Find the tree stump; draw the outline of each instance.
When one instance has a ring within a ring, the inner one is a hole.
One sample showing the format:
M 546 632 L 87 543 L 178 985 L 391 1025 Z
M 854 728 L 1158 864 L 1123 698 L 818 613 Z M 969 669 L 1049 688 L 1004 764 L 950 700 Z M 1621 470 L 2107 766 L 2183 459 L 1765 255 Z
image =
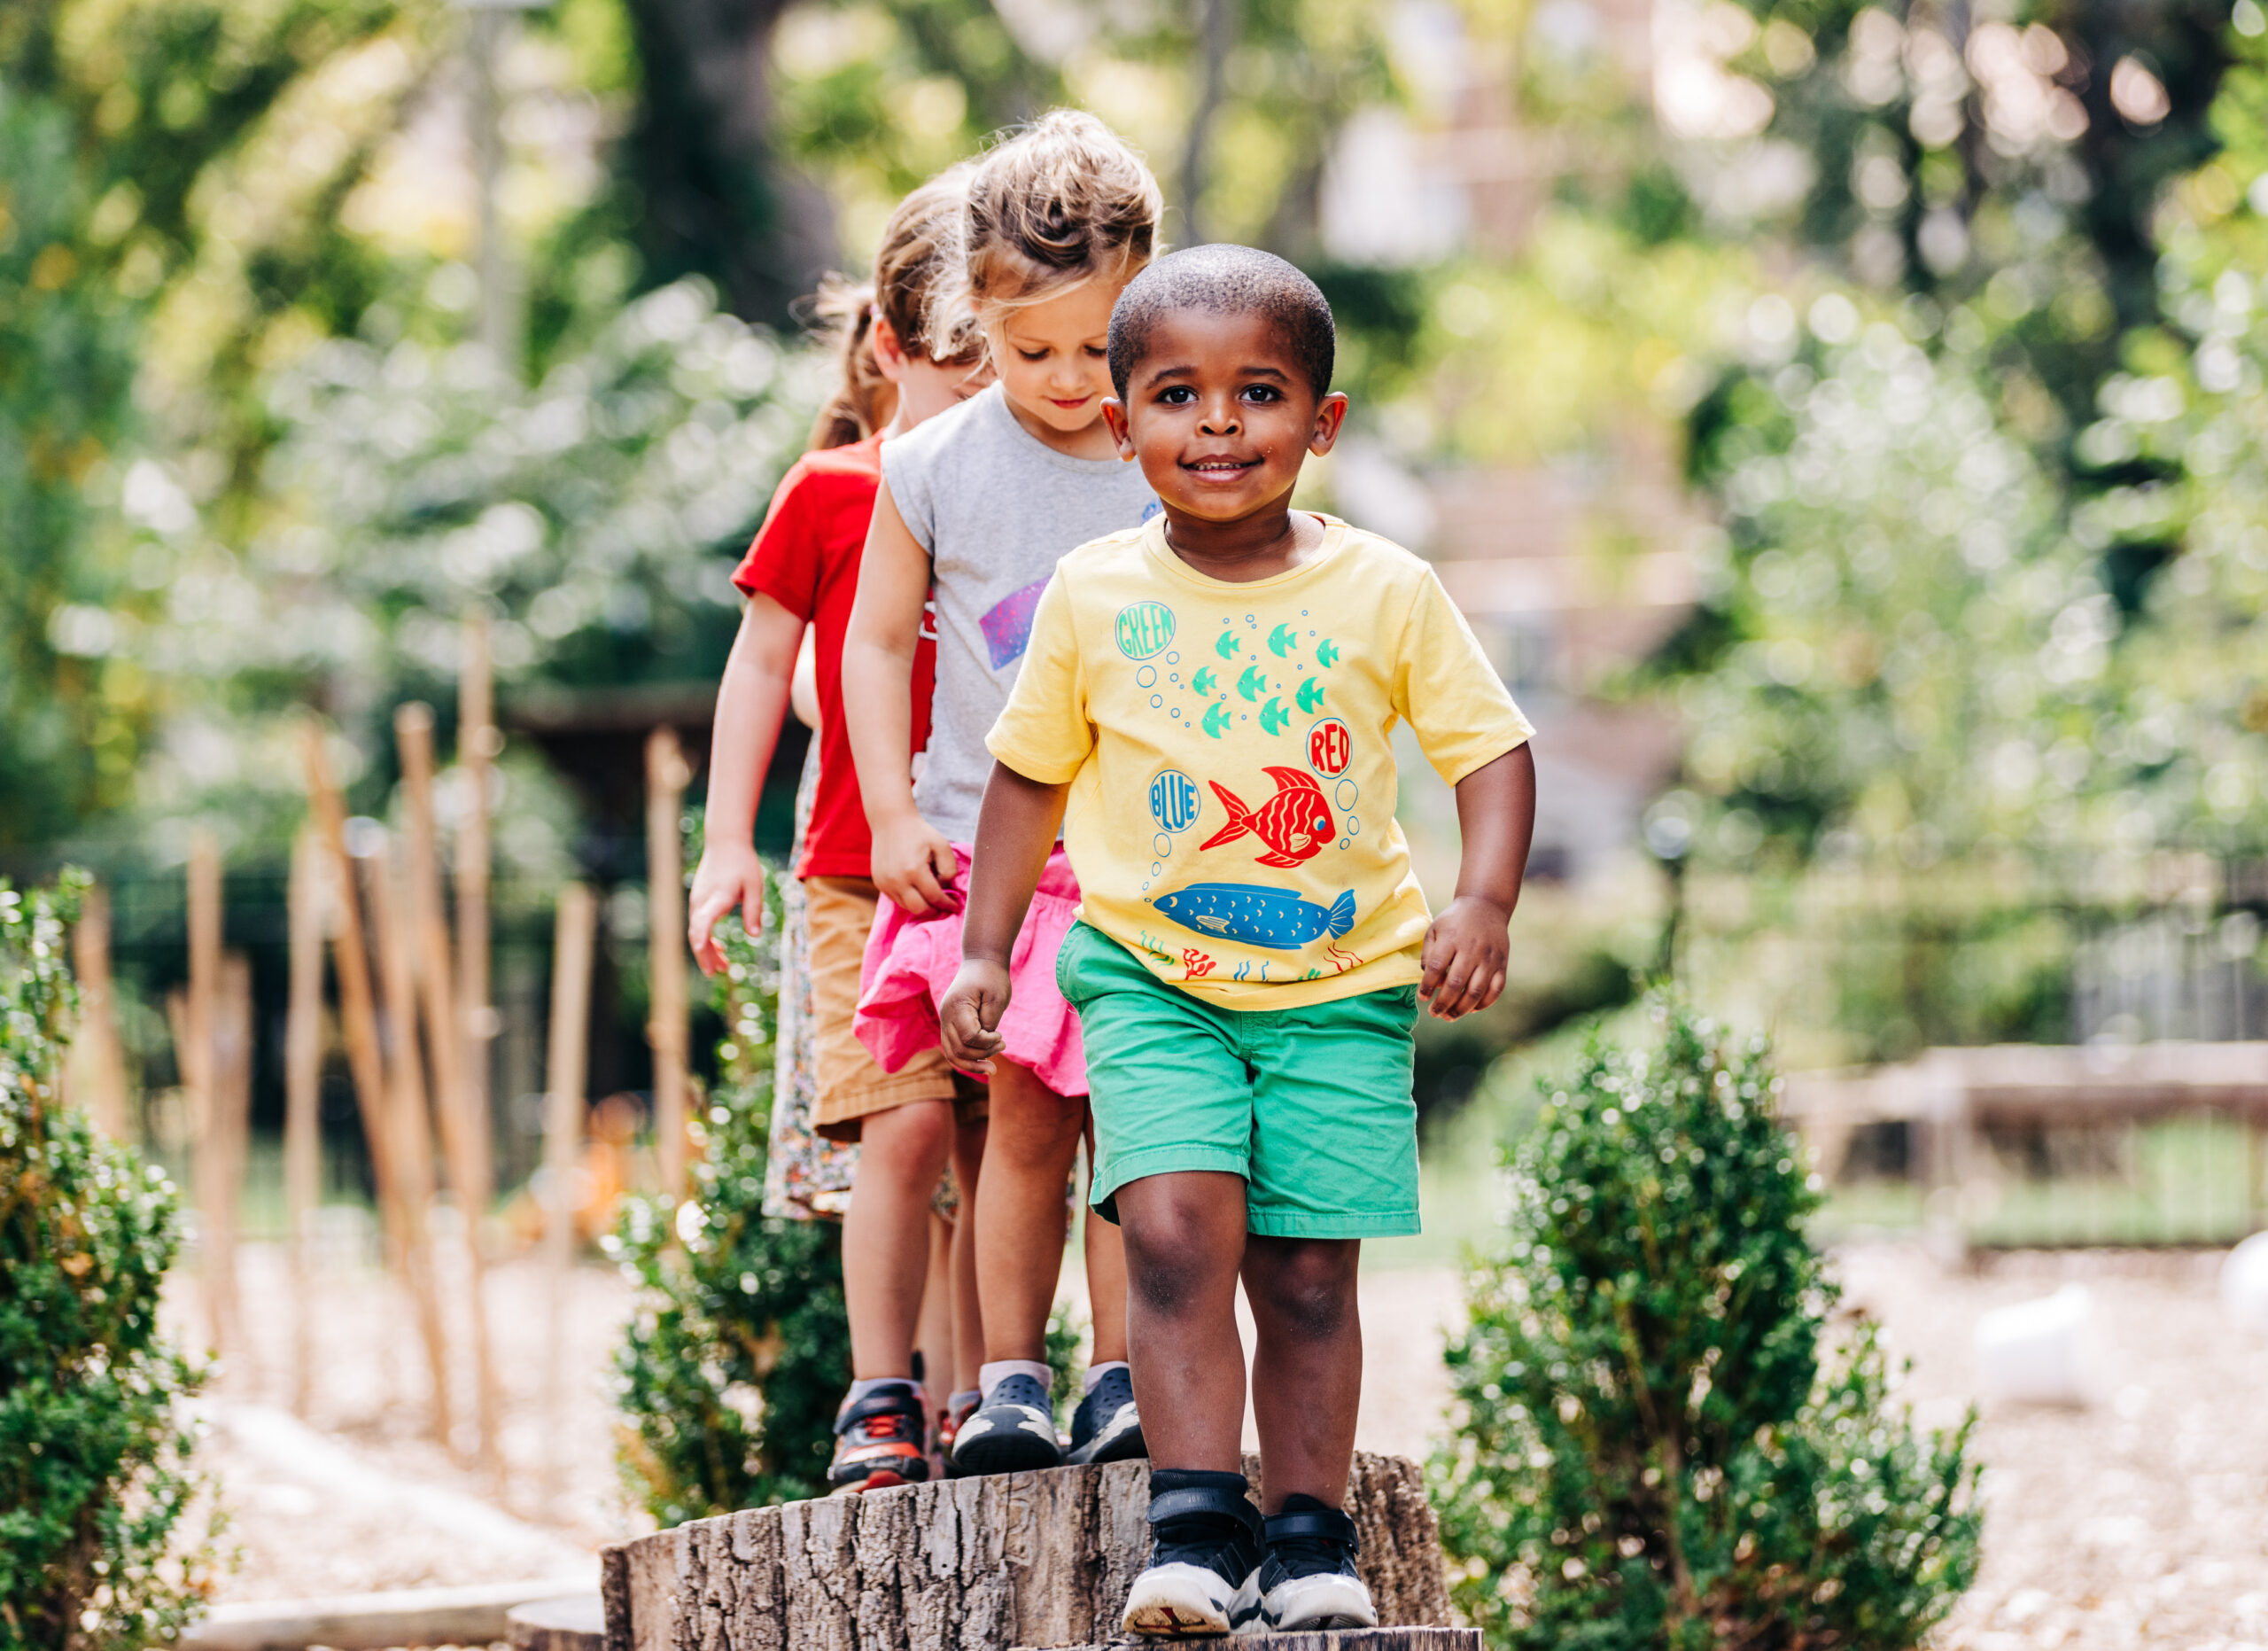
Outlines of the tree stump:
M 1482 1651 L 1482 1639 L 1479 1629 L 1432 1626 L 1405 1626 L 1358 1630 L 1297 1632 L 1243 1637 L 1209 1637 L 1191 1640 L 1161 1641 L 1122 1639 L 1075 1651 L 1127 1651 L 1137 1647 L 1158 1647 L 1180 1645 L 1213 1646 L 1225 1651 Z M 1017 1647 L 1015 1651 L 1040 1651 L 1039 1647 Z
M 1147 1464 L 1136 1462 L 948 1481 L 750 1510 L 701 1521 L 606 1549 L 602 1568 L 608 1651 L 1007 1651 L 1011 1647 L 1084 1647 L 1114 1637 L 1127 1589 L 1147 1559 Z M 1361 1532 L 1360 1567 L 1386 1625 L 1446 1624 L 1449 1609 L 1436 1523 L 1416 1463 L 1362 1452 L 1355 1460 L 1346 1506 Z M 1461 1651 L 1458 1641 L 1377 1641 L 1378 1646 Z M 1259 1492 L 1258 1461 L 1247 1456 L 1244 1469 Z M 1309 1651 L 1309 1636 L 1287 1642 L 1285 1651 Z
M 511 1651 L 606 1651 L 605 1624 L 602 1597 L 594 1593 L 560 1597 L 535 1601 L 513 1608 L 508 1616 Z

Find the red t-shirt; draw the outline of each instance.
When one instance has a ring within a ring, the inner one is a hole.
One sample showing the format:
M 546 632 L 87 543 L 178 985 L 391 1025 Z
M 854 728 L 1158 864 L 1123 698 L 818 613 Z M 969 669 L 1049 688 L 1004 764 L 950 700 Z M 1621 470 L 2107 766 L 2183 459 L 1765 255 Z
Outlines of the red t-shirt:
M 878 436 L 855 444 L 807 453 L 786 474 L 732 582 L 746 595 L 763 594 L 813 627 L 817 689 L 820 710 L 820 767 L 804 859 L 796 872 L 801 876 L 869 876 L 872 843 L 843 713 L 842 656 L 863 551 L 881 479 Z M 926 627 L 912 663 L 912 752 L 926 747 L 935 675 L 935 643 Z

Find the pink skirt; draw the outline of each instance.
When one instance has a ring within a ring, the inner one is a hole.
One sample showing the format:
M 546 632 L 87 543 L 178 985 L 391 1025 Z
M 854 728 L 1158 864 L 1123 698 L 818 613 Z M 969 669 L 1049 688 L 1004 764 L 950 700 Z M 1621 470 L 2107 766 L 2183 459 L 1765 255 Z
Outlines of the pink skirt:
M 879 904 L 863 962 L 860 994 L 853 1016 L 853 1032 L 885 1071 L 897 1072 L 916 1054 L 941 1044 L 937 1008 L 960 966 L 963 919 L 960 911 L 915 919 L 886 895 Z M 1011 999 L 999 1027 L 1005 1058 L 1031 1070 L 1046 1087 L 1060 1095 L 1085 1095 L 1088 1086 L 1079 1021 L 1057 988 L 1055 968 L 1059 946 L 1075 919 L 1081 894 L 1067 858 L 1060 845 L 1050 856 L 1011 954 Z M 956 844 L 955 887 L 966 891 L 971 851 Z

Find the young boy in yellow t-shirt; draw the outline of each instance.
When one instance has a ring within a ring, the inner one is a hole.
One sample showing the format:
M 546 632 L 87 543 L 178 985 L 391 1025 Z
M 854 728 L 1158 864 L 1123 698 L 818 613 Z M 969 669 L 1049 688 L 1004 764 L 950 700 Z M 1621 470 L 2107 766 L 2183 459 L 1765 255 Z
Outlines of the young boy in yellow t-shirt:
M 1424 560 L 1342 522 L 1289 508 L 1303 456 L 1331 449 L 1348 403 L 1329 389 L 1334 331 L 1323 294 L 1289 263 L 1252 249 L 1213 245 L 1164 257 L 1126 287 L 1110 323 L 1111 431 L 1160 496 L 1163 516 L 1065 556 L 1040 601 L 1021 676 L 988 741 L 996 762 L 983 805 L 966 912 L 963 966 L 940 1008 L 945 1051 L 966 1070 L 985 1070 L 1009 991 L 1009 950 L 1060 824 L 1084 899 L 1058 960 L 1058 984 L 1082 1016 L 1097 1138 L 1092 1204 L 1125 1233 L 1132 1375 L 1151 1453 L 1153 1557 L 1124 1607 L 1125 1629 L 1154 1635 L 1372 1625 L 1376 1612 L 1355 1567 L 1355 1527 L 1340 1507 L 1351 1461 L 1362 1357 L 1355 1281 L 1361 1239 L 1418 1230 L 1411 1035 L 1419 996 L 1445 1019 L 1487 1006 L 1499 994 L 1534 813 L 1531 730 Z M 1392 730 L 1402 721 L 1456 794 L 1464 853 L 1456 899 L 1431 919 L 1398 825 Z M 1269 1513 L 1254 1512 L 1238 1466 L 1246 1372 L 1232 1305 L 1241 1276 L 1259 1331 L 1252 1382 Z

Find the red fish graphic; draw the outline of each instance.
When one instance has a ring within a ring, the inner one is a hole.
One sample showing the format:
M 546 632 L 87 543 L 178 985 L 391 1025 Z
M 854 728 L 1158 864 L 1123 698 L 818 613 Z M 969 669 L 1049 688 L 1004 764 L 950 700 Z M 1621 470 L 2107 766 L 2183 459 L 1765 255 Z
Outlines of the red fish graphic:
M 1262 771 L 1276 782 L 1277 794 L 1255 812 L 1217 782 L 1209 783 L 1229 814 L 1229 823 L 1200 845 L 1200 851 L 1233 840 L 1248 830 L 1261 838 L 1271 852 L 1256 857 L 1257 864 L 1283 868 L 1295 867 L 1317 853 L 1332 834 L 1331 809 L 1312 775 L 1302 770 L 1270 766 Z

